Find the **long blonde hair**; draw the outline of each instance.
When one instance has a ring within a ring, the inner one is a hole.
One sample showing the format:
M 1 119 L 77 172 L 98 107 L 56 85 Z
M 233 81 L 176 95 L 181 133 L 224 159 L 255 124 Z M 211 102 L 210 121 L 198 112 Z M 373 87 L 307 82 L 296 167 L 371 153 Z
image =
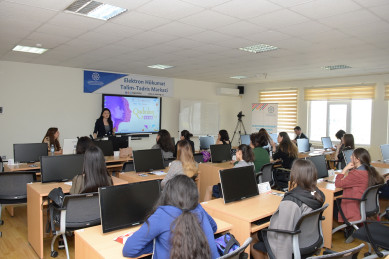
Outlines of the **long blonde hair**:
M 194 159 L 192 151 L 192 148 L 189 142 L 185 140 L 179 140 L 177 144 L 177 160 L 181 161 L 183 168 L 184 173 L 189 177 L 192 178 L 196 177 L 198 173 L 198 168 L 197 164 Z

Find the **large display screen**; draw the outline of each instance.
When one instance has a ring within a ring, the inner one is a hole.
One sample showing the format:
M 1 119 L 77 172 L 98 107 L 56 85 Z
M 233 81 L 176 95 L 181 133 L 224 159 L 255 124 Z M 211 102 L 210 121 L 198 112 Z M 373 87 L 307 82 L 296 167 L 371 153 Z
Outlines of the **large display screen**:
M 161 120 L 161 98 L 157 97 L 131 96 L 111 95 L 103 94 L 103 108 L 108 108 L 111 112 L 111 116 L 113 123 L 113 127 L 117 134 L 132 133 L 156 133 L 160 130 Z

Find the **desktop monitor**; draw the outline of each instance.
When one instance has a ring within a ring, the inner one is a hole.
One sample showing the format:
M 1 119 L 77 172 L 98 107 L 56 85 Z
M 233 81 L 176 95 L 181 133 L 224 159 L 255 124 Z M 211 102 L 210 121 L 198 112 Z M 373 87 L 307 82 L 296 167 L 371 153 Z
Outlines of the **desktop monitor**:
M 354 151 L 354 149 L 351 149 L 347 150 L 343 150 L 343 154 L 346 165 L 351 162 L 351 157 Z
M 325 157 L 324 155 L 319 155 L 315 156 L 312 156 L 304 158 L 313 162 L 317 170 L 317 178 L 323 178 L 328 177 L 328 171 L 326 162 Z
M 64 156 L 66 154 L 75 154 L 76 152 L 76 150 L 78 139 L 64 139 L 63 152 Z
M 113 145 L 111 140 L 97 140 L 92 142 L 94 143 L 94 144 L 101 149 L 105 157 L 106 156 L 113 156 L 114 154 Z
M 297 139 L 297 143 L 298 151 L 299 153 L 308 152 L 310 151 L 309 140 L 307 139 Z
M 200 148 L 201 150 L 210 149 L 210 146 L 214 144 L 215 144 L 214 137 L 210 136 L 204 136 L 199 138 L 200 144 Z
M 40 161 L 40 157 L 43 156 L 47 156 L 48 154 L 48 147 L 47 143 L 29 143 L 25 144 L 13 144 L 14 154 L 14 160 L 15 162 L 24 163 L 32 163 Z
M 254 170 L 253 166 L 245 166 L 247 167 L 242 167 L 220 170 L 219 173 L 224 202 L 224 203 L 228 203 L 245 199 L 254 196 L 259 195 L 258 187 L 256 182 Z
M 122 136 L 117 135 L 113 136 L 109 136 L 108 139 L 109 140 L 112 142 L 113 151 L 119 151 L 121 147 L 122 148 L 127 148 L 129 146 L 128 143 L 128 136 Z M 109 151 L 110 153 L 110 150 Z
M 269 134 L 275 144 L 278 144 L 278 134 L 276 133 L 271 133 Z
M 224 145 L 222 144 L 218 145 L 212 145 L 210 146 L 211 154 L 211 161 L 214 163 L 219 163 L 232 160 L 231 151 L 231 146 L 227 144 Z
M 250 145 L 250 135 L 241 135 L 241 144 Z
M 382 160 L 385 162 L 389 162 L 388 159 L 389 161 L 389 144 L 383 144 L 385 145 L 380 145 L 381 152 L 382 156 Z
M 324 149 L 331 149 L 333 146 L 332 142 L 330 137 L 322 137 L 321 139 L 323 146 Z
M 50 182 L 54 182 L 71 181 L 73 177 L 83 172 L 83 167 L 84 155 L 78 154 L 70 155 L 46 156 L 42 156 L 40 161 L 41 163 L 41 179 L 42 183 Z
M 160 195 L 160 181 L 156 180 L 151 181 L 146 181 L 122 185 L 103 187 L 99 188 L 100 212 L 103 234 L 111 231 L 129 227 L 143 223 L 148 215 L 152 210 Z
M 139 150 L 133 151 L 133 156 L 135 171 L 138 172 L 149 172 L 155 170 L 163 169 L 165 168 L 161 149 L 148 149 L 146 150 Z

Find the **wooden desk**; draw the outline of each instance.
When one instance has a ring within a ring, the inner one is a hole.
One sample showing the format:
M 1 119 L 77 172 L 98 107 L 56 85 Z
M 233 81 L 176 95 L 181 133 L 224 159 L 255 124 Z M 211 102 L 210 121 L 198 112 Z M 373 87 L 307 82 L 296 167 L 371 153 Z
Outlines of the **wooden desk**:
M 116 175 L 121 179 L 126 181 L 129 183 L 133 183 L 145 181 L 156 180 L 162 180 L 167 175 L 157 175 L 146 173 L 127 172 L 123 172 Z M 165 170 L 160 170 L 163 171 L 168 172 L 168 168 L 163 169 Z M 148 176 L 140 176 L 140 174 L 144 174 Z
M 251 234 L 269 226 L 269 222 L 259 225 L 251 224 L 254 222 L 265 217 L 273 215 L 277 209 L 282 199 L 282 197 L 272 194 L 260 194 L 260 195 L 241 201 L 224 204 L 223 199 L 215 199 L 207 202 L 203 202 L 202 205 L 207 212 L 214 218 L 220 219 L 229 223 L 233 226 L 230 232 L 233 234 L 240 244 L 243 244 L 246 239 L 251 236 Z M 250 253 L 249 246 L 244 252 Z
M 200 197 L 200 201 L 204 201 L 204 197 L 206 192 L 207 187 L 215 185 L 220 182 L 219 175 L 219 170 L 227 169 L 233 167 L 233 164 L 231 162 L 219 163 L 212 163 L 208 162 L 210 163 L 200 163 L 199 165 L 200 177 L 200 194 L 199 192 Z
M 96 226 L 84 229 L 75 231 L 75 259 L 94 258 L 105 258 L 109 259 L 124 258 L 122 255 L 123 245 L 113 240 L 118 236 L 123 235 L 129 232 L 138 230 L 140 226 L 133 227 L 125 229 L 115 231 L 103 234 L 101 226 Z M 224 221 L 214 218 L 217 224 L 218 228 L 216 233 L 220 233 L 228 231 L 232 228 L 232 225 Z
M 389 163 L 386 163 L 382 161 L 378 160 L 379 161 L 373 161 L 372 160 L 371 165 L 377 168 L 389 168 Z
M 64 193 L 68 193 L 72 187 L 64 183 L 46 183 L 34 182 L 36 183 L 27 184 L 27 218 L 28 236 L 28 240 L 30 244 L 40 258 L 43 258 L 43 238 L 45 237 L 44 233 L 46 225 L 46 221 L 44 219 L 45 209 L 42 205 L 43 200 L 47 197 L 50 191 L 54 188 L 61 187 Z M 115 185 L 123 184 L 127 184 L 127 182 L 115 177 L 112 177 L 113 183 Z
M 327 161 L 328 160 L 332 159 L 331 156 L 331 155 L 335 153 L 335 152 L 331 150 L 332 151 L 316 150 L 315 150 L 311 152 L 298 153 L 298 158 L 303 158 L 311 156 L 320 155 L 325 155 Z

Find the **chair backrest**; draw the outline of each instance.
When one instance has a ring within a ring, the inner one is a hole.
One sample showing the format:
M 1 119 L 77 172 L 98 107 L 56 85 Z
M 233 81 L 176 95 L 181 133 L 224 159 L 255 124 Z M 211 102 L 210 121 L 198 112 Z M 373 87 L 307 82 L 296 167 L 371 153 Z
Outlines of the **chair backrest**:
M 124 163 L 121 171 L 124 172 L 128 172 L 135 171 L 134 165 L 133 161 L 129 161 L 131 162 L 126 162 Z
M 3 162 L 0 161 L 0 172 L 3 172 L 4 171 L 3 166 Z
M 169 166 L 169 164 L 173 161 L 177 159 L 175 158 L 167 158 L 169 159 L 164 159 L 164 164 L 165 168 Z
M 358 246 L 354 248 L 339 252 L 317 256 L 309 257 L 306 259 L 320 259 L 329 258 L 338 259 L 336 258 L 343 259 L 357 259 L 358 254 L 365 245 L 366 244 L 362 243 Z
M 298 244 L 301 255 L 306 255 L 314 252 L 318 249 L 322 247 L 323 243 L 323 236 L 321 226 L 322 212 L 329 206 L 326 203 L 323 207 L 319 208 L 301 216 L 296 225 L 294 230 L 301 230 L 301 232 L 298 236 Z
M 269 163 L 264 165 L 263 165 L 260 171 L 261 173 L 262 171 L 262 182 L 269 182 L 271 186 L 274 185 L 273 176 L 273 163 Z
M 203 161 L 203 154 L 201 153 L 198 153 L 194 154 L 194 160 L 198 163 L 202 163 Z
M 362 220 L 366 219 L 365 215 L 363 215 L 363 212 L 365 212 L 367 217 L 374 215 L 380 211 L 379 204 L 378 193 L 379 189 L 385 184 L 378 184 L 380 185 L 375 185 L 370 187 L 366 189 L 362 196 L 361 200 L 365 200 L 360 203 L 360 210 L 362 213 Z
M 14 201 L 25 199 L 27 198 L 27 183 L 33 182 L 35 177 L 35 172 L 6 172 L 0 174 L 0 203 L 2 199 L 3 200 L 16 200 Z
M 97 192 L 93 192 L 95 193 L 90 193 L 70 195 L 66 195 L 64 199 L 64 206 L 66 209 L 66 229 L 70 228 L 74 229 L 79 228 L 83 228 L 101 224 L 100 216 L 99 197 Z
M 228 258 L 233 259 L 239 259 L 241 254 L 243 253 L 245 249 L 249 246 L 252 241 L 252 239 L 250 236 L 239 248 L 225 255 L 218 258 L 219 259 L 224 259 Z

